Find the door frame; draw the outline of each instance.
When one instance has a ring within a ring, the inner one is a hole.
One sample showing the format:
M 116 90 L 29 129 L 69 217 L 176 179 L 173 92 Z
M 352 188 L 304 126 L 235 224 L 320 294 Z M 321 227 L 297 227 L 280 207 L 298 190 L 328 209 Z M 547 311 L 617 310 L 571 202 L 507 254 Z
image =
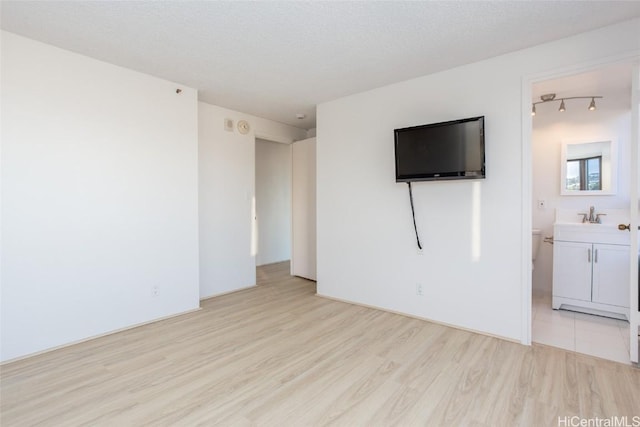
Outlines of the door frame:
M 630 332 L 629 340 L 630 347 L 630 360 L 637 364 L 639 360 L 639 352 L 638 335 L 640 327 L 640 313 L 639 286 L 640 274 L 638 270 L 640 262 L 638 258 L 639 250 L 639 229 L 640 220 L 639 216 L 640 180 L 640 129 L 640 59 L 636 59 L 632 69 L 631 123 L 631 142 L 630 159 L 631 163 L 630 176 L 630 231 L 632 230 L 630 242 Z

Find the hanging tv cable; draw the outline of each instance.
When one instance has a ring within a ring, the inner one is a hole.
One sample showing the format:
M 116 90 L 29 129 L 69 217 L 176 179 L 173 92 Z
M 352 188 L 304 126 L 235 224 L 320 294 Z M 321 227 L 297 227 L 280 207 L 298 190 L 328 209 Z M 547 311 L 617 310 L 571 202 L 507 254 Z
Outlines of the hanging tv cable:
M 413 222 L 415 233 L 416 235 L 417 245 L 420 250 L 422 250 L 422 248 L 417 229 L 414 207 L 411 182 L 407 182 L 409 190 L 409 195 L 411 208 L 412 212 Z

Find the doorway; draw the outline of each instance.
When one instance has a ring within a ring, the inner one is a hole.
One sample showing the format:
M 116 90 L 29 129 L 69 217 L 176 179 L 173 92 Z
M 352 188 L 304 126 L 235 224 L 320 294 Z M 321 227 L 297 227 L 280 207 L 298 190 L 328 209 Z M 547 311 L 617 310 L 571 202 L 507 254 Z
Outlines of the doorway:
M 255 145 L 255 188 L 256 208 L 254 223 L 255 231 L 256 267 L 277 263 L 289 261 L 291 257 L 291 184 L 292 177 L 291 164 L 291 145 L 256 138 Z
M 560 213 L 588 211 L 591 205 L 600 212 L 622 211 L 628 215 L 632 191 L 636 193 L 631 168 L 634 139 L 632 135 L 633 111 L 631 98 L 633 63 L 626 62 L 597 67 L 582 72 L 534 82 L 531 87 L 532 101 L 539 101 L 541 96 L 561 98 L 601 96 L 594 111 L 589 109 L 589 99 L 584 106 L 576 99 L 559 107 L 560 102 L 544 102 L 536 105 L 536 115 L 532 117 L 531 140 L 532 179 L 531 184 L 532 227 L 541 230 L 541 241 L 532 269 L 531 322 L 532 341 L 629 364 L 631 349 L 629 322 L 587 313 L 574 307 L 558 310 L 552 308 L 553 289 L 554 223 Z M 616 141 L 619 150 L 618 167 L 615 173 L 620 183 L 614 194 L 603 195 L 589 194 L 561 195 L 562 147 L 572 141 L 594 141 L 599 139 Z

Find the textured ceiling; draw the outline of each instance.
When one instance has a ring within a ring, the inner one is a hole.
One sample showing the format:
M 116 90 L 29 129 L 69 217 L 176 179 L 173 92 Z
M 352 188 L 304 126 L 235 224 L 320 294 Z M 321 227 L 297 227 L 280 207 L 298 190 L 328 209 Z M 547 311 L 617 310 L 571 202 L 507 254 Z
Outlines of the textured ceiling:
M 325 101 L 450 68 L 640 16 L 640 2 L 594 1 L 527 1 L 319 2 L 128 1 L 2 1 L 2 29 L 108 62 L 177 82 L 198 89 L 199 98 L 203 101 L 307 129 L 315 126 L 315 105 Z M 307 119 L 296 120 L 295 113 L 306 113 Z

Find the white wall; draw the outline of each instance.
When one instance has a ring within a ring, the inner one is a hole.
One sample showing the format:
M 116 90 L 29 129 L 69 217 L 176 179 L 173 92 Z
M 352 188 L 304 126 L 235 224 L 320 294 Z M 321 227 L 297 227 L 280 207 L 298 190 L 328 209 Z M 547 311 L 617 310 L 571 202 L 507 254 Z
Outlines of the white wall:
M 2 360 L 7 360 L 198 307 L 197 138 L 197 92 L 188 88 L 4 32 L 2 36 L 2 293 L 1 322 Z M 159 295 L 152 295 L 156 285 Z
M 256 175 L 256 202 L 258 241 L 258 249 L 256 257 L 256 266 L 289 260 L 291 256 L 291 145 L 256 139 L 255 167 Z
M 523 161 L 528 162 L 529 154 L 523 153 L 522 81 L 524 77 L 628 52 L 638 54 L 640 47 L 637 31 L 640 21 L 634 20 L 600 30 L 435 74 L 324 103 L 317 107 L 318 294 L 380 307 L 517 340 L 526 341 L 523 319 L 523 261 L 524 257 L 523 230 L 530 230 L 529 212 L 524 212 L 522 199 Z M 421 256 L 417 254 L 406 185 L 394 183 L 393 128 L 485 115 L 487 180 L 417 183 L 414 187 L 416 218 L 425 250 Z M 424 296 L 416 296 L 416 283 L 423 284 Z
M 306 131 L 283 124 L 200 102 L 199 107 L 199 187 L 200 297 L 204 298 L 255 285 L 256 281 L 255 271 L 257 246 L 257 235 L 254 221 L 255 185 L 255 137 L 288 144 L 306 136 Z M 236 125 L 239 120 L 247 120 L 251 126 L 250 132 L 242 136 L 235 127 L 231 132 L 224 130 L 225 119 L 232 119 Z
M 592 112 L 582 108 L 571 108 L 560 114 L 554 108 L 539 112 L 532 121 L 532 156 L 533 165 L 532 204 L 533 208 L 532 217 L 533 227 L 541 229 L 544 236 L 552 236 L 556 209 L 580 209 L 588 213 L 589 206 L 595 206 L 598 213 L 606 209 L 629 209 L 629 197 L 630 117 L 629 95 L 605 94 L 605 98 L 598 101 L 598 109 Z M 616 195 L 590 196 L 560 196 L 560 173 L 562 141 L 602 141 L 604 140 L 616 140 L 618 156 L 618 182 Z M 551 294 L 553 245 L 541 243 L 533 272 L 533 287 L 535 291 Z M 545 200 L 545 208 L 541 209 L 537 207 L 538 200 Z

